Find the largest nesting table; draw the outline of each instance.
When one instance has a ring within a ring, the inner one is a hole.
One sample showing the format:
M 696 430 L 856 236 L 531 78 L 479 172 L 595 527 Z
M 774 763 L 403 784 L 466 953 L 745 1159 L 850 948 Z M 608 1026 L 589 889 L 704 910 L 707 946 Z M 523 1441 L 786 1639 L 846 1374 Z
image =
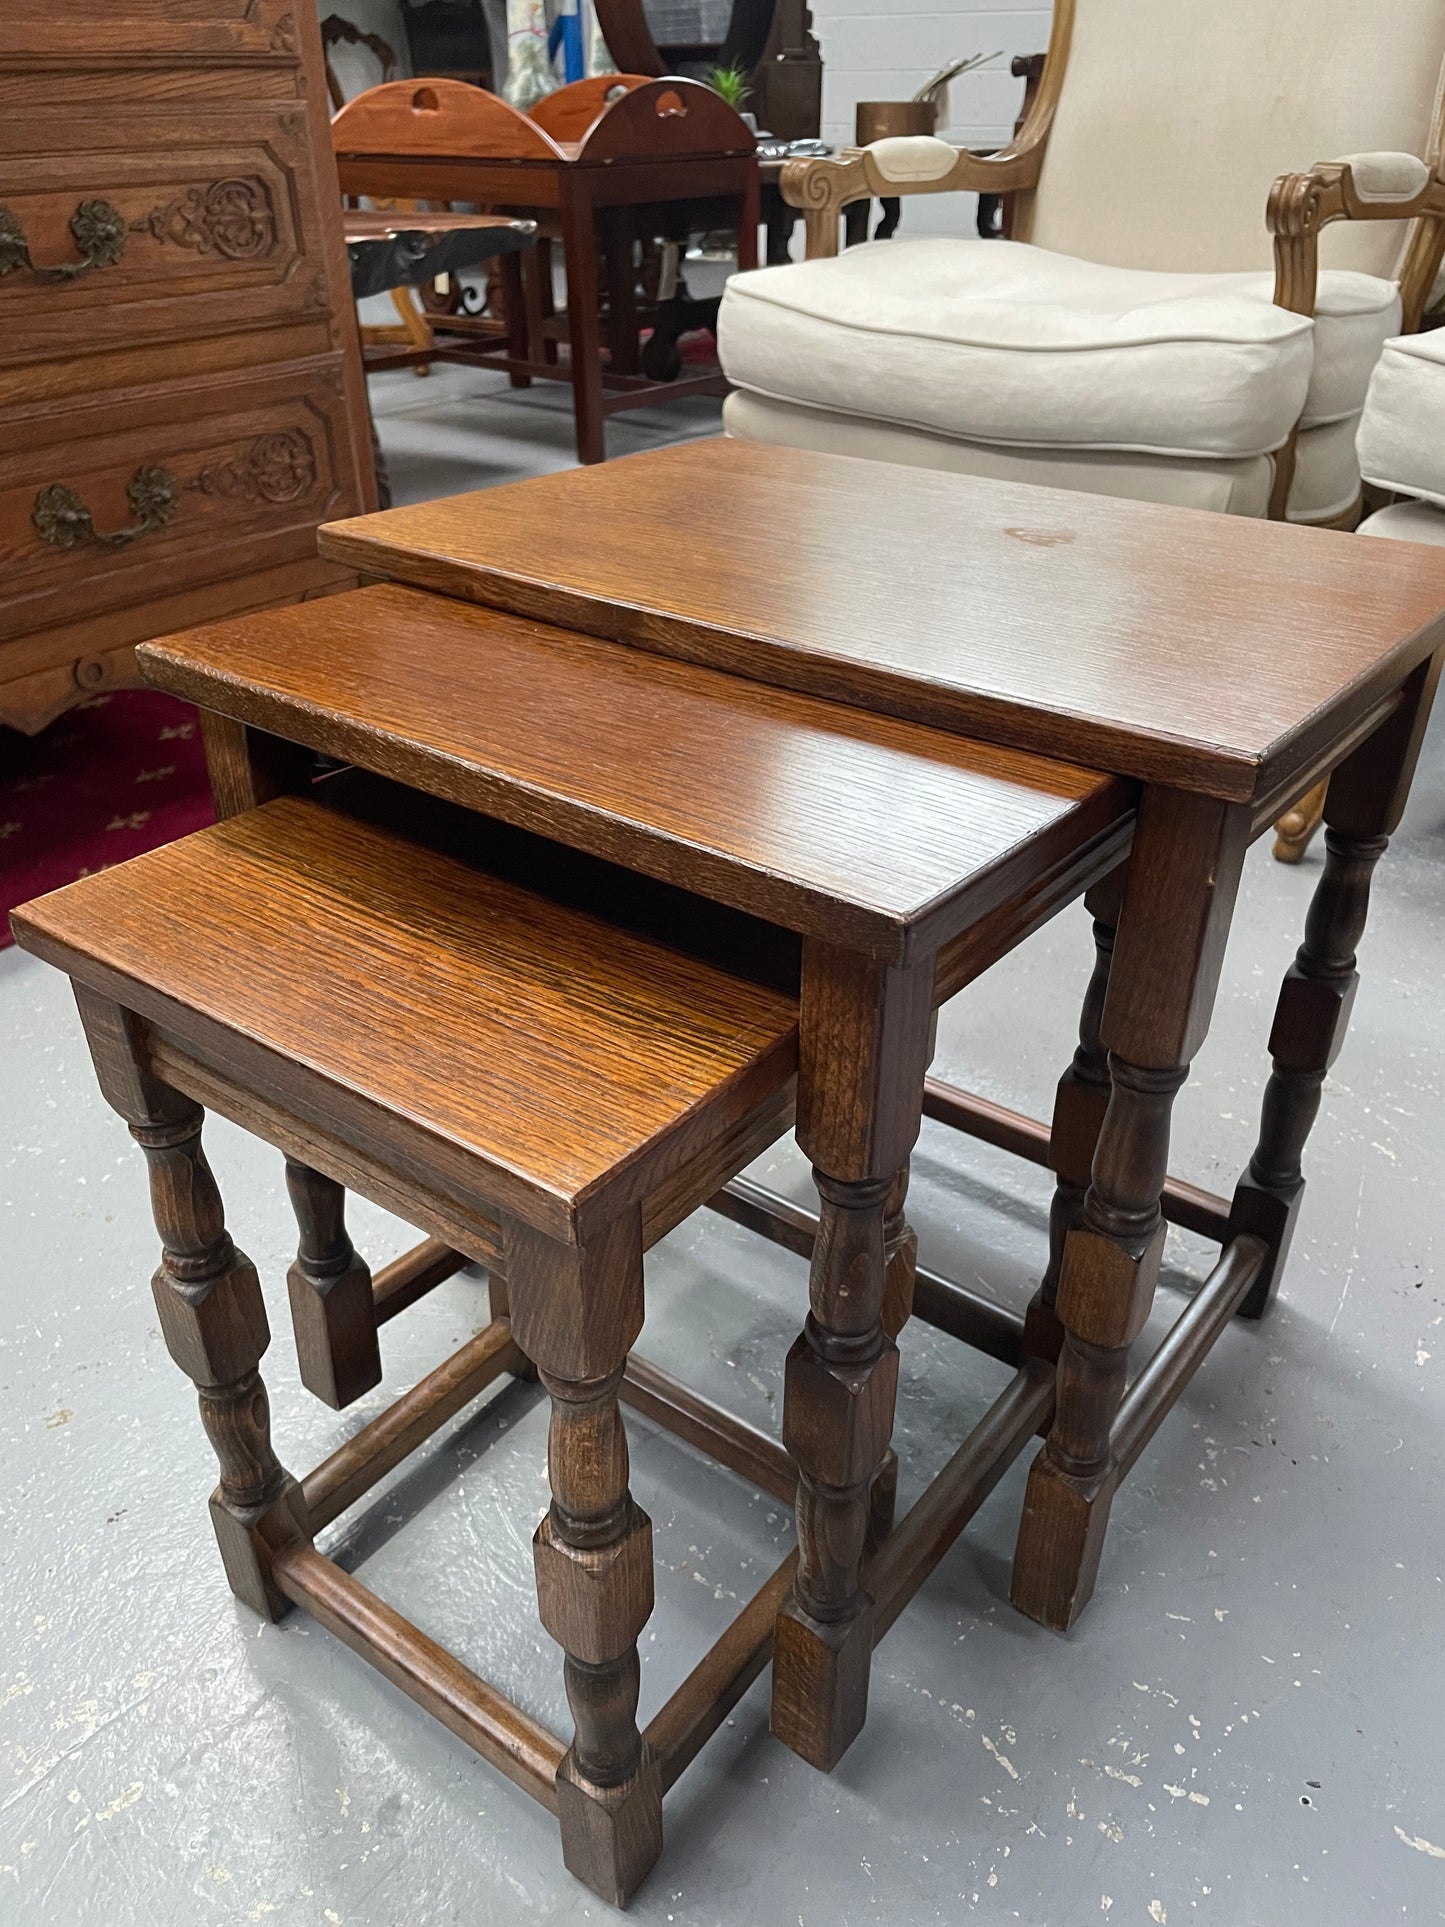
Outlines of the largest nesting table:
M 798 1132 L 821 1192 L 816 1229 L 778 1203 L 735 1188 L 724 1208 L 812 1255 L 811 1316 L 789 1363 L 783 1430 L 799 1467 L 799 1564 L 776 1625 L 773 1730 L 817 1766 L 832 1767 L 864 1722 L 870 1647 L 909 1589 L 897 1575 L 954 1524 L 959 1507 L 916 1518 L 878 1613 L 861 1579 L 870 1485 L 891 1431 L 894 1360 L 883 1335 L 889 1254 L 899 1243 L 907 1162 L 924 1113 L 1051 1164 L 1057 1176 L 1049 1269 L 1009 1352 L 1021 1373 L 989 1423 L 1021 1444 L 1036 1424 L 1050 1429 L 1031 1470 L 1014 1571 L 1014 1603 L 1048 1625 L 1069 1627 L 1089 1599 L 1117 1486 L 1234 1312 L 1262 1315 L 1283 1267 L 1303 1187 L 1300 1157 L 1351 1007 L 1371 873 L 1402 810 L 1445 645 L 1445 556 L 1337 535 L 718 441 L 325 529 L 323 554 L 395 584 L 330 603 L 329 644 L 289 650 L 287 617 L 224 626 L 142 651 L 151 678 L 203 704 L 220 789 L 245 804 L 282 782 L 299 742 L 785 924 L 803 935 Z M 1089 833 L 1023 891 L 1001 863 L 989 954 L 960 935 L 991 887 L 975 876 L 967 915 L 942 883 L 971 834 L 946 786 L 890 790 L 885 762 L 857 759 L 852 788 L 763 730 L 733 769 L 721 769 L 701 711 L 678 739 L 679 695 L 699 665 L 762 711 L 798 692 L 885 718 L 1069 760 L 1095 813 Z M 1331 771 L 1325 870 L 1278 1007 L 1259 1144 L 1230 1201 L 1167 1178 L 1170 1106 L 1207 1031 L 1245 850 L 1284 808 Z M 1051 1130 L 926 1079 L 935 1004 L 1090 883 L 1097 952 L 1075 1058 L 1061 1081 Z M 1221 1259 L 1154 1359 L 1128 1384 L 1128 1357 L 1152 1303 L 1167 1217 L 1219 1239 Z M 934 1316 L 977 1327 L 977 1308 L 935 1286 Z M 456 648 L 456 597 L 482 604 L 471 650 Z

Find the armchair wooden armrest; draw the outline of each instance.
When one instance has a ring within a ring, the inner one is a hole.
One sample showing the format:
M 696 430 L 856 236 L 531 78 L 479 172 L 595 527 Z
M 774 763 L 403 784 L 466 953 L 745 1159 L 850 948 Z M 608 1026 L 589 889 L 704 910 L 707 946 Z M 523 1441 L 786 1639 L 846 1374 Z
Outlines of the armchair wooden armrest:
M 1400 274 L 1405 331 L 1415 332 L 1445 251 L 1445 181 L 1422 160 L 1407 154 L 1378 153 L 1351 156 L 1318 164 L 1307 173 L 1286 174 L 1275 183 L 1268 202 L 1267 223 L 1274 240 L 1276 271 L 1275 303 L 1299 314 L 1314 314 L 1317 296 L 1319 234 L 1326 226 L 1341 220 L 1404 220 L 1418 223 Z
M 838 158 L 792 161 L 783 166 L 780 187 L 785 201 L 805 212 L 807 259 L 837 255 L 839 244 L 839 218 L 845 205 L 865 198 L 962 191 L 1004 195 L 1037 186 L 1046 140 L 1055 112 L 1067 48 L 1067 26 L 1072 6 L 1059 9 L 1065 17 L 1062 29 L 1057 18 L 1055 37 L 1061 53 L 1056 61 L 1051 54 L 1029 108 L 1012 141 L 993 154 L 978 154 L 929 136 L 895 138 L 844 151 Z

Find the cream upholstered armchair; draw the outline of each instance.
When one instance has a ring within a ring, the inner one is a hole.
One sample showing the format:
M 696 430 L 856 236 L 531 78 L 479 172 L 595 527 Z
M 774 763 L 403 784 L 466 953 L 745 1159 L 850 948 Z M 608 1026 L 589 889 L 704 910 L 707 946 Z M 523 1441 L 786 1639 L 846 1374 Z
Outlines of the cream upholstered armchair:
M 1366 481 L 1401 499 L 1379 509 L 1362 524 L 1360 533 L 1445 546 L 1445 330 L 1389 341 L 1373 375 L 1358 435 L 1359 460 Z
M 1348 526 L 1359 511 L 1355 431 L 1371 371 L 1387 338 L 1416 327 L 1445 245 L 1440 84 L 1445 57 L 1445 0 L 1057 0 L 1051 42 L 1033 109 L 1010 146 L 986 158 L 929 138 L 884 141 L 833 160 L 789 164 L 783 193 L 807 212 L 808 260 L 733 278 L 718 324 L 723 363 L 733 385 L 725 426 L 741 437 L 1226 511 Z M 1015 241 L 915 237 L 837 251 L 840 211 L 862 196 L 934 194 L 955 190 L 1015 194 Z M 1342 156 L 1299 173 L 1318 154 Z
M 1360 525 L 1360 535 L 1445 546 L 1445 330 L 1388 340 L 1372 375 L 1356 438 L 1359 463 L 1365 481 L 1397 499 L 1368 516 Z M 1302 855 L 1320 818 L 1306 800 L 1281 822 L 1277 852 L 1290 860 Z

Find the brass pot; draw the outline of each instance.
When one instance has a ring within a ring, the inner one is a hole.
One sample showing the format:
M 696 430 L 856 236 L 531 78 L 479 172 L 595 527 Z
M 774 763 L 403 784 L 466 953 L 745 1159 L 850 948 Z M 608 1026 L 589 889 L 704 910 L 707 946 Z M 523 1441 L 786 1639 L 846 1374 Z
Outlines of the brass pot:
M 936 130 L 936 107 L 929 101 L 860 102 L 856 108 L 856 144 L 863 147 L 881 139 L 900 136 L 933 135 Z

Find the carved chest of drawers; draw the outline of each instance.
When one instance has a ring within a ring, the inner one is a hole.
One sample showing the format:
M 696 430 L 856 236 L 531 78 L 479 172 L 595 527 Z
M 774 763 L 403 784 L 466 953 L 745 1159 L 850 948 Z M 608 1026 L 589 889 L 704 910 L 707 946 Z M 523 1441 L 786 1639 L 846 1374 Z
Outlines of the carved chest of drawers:
M 354 579 L 315 556 L 315 525 L 374 505 L 369 431 L 313 0 L 3 0 L 0 40 L 0 722 L 31 733 L 90 692 L 135 681 L 133 645 L 151 636 L 215 617 L 320 594 Z

